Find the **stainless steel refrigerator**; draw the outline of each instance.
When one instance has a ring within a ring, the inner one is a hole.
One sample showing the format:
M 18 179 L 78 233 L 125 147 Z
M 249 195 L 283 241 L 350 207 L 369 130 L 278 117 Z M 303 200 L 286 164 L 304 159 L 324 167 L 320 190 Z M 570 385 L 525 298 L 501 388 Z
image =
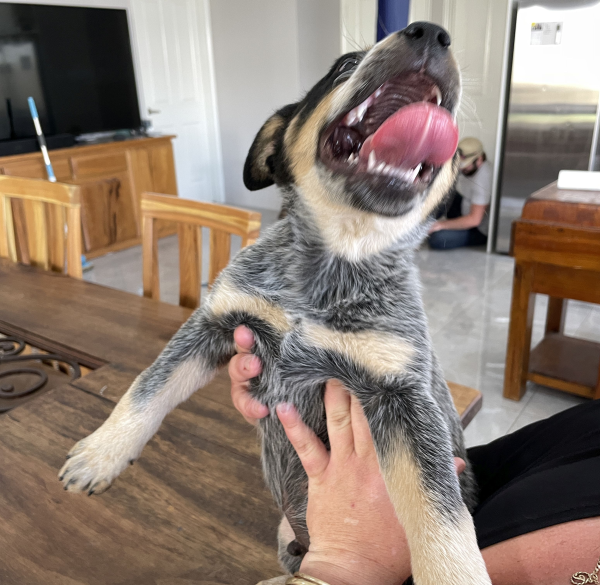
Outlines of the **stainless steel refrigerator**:
M 509 69 L 507 110 L 505 121 L 496 213 L 495 251 L 508 252 L 511 222 L 520 216 L 524 201 L 531 193 L 557 179 L 560 170 L 600 170 L 600 149 L 598 145 L 600 76 L 600 0 L 524 0 L 515 3 L 513 23 L 512 65 Z

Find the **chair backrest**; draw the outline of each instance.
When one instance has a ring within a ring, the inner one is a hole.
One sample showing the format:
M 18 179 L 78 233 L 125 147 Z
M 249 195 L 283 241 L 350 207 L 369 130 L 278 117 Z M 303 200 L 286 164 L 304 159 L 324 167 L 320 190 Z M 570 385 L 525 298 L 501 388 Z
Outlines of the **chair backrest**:
M 68 274 L 77 278 L 82 278 L 82 262 L 80 189 L 78 186 L 41 180 L 0 175 L 0 257 L 7 257 L 14 261 Z
M 156 224 L 157 220 L 178 222 L 180 285 L 179 289 L 180 305 L 195 309 L 200 303 L 202 255 L 202 227 L 210 228 L 210 252 L 208 285 L 210 287 L 223 268 L 229 263 L 230 255 L 231 235 L 241 236 L 241 246 L 251 245 L 258 238 L 261 222 L 261 214 L 229 206 L 182 199 L 175 196 L 143 192 L 141 200 L 143 235 L 143 282 L 144 296 L 157 300 L 160 299 L 158 264 L 158 236 Z

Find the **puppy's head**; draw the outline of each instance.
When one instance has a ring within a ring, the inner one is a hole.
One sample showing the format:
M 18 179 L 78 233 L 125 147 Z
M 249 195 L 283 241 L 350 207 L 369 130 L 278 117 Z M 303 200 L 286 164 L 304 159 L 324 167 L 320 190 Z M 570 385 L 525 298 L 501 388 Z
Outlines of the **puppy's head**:
M 263 126 L 251 147 L 244 169 L 244 182 L 249 189 L 256 190 L 276 183 L 294 197 L 301 197 L 316 214 L 327 208 L 332 213 L 353 211 L 360 216 L 395 218 L 394 225 L 400 225 L 402 218 L 414 229 L 423 223 L 449 190 L 456 177 L 455 153 L 458 140 L 455 118 L 461 94 L 459 71 L 449 48 L 450 38 L 446 31 L 436 25 L 419 22 L 389 36 L 368 51 L 350 53 L 339 58 L 324 78 L 319 81 L 300 102 L 286 106 L 274 114 Z

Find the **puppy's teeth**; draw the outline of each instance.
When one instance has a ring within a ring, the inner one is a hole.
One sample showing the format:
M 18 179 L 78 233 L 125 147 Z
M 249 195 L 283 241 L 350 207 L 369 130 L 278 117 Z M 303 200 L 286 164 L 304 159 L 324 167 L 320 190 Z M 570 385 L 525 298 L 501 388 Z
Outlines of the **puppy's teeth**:
M 343 124 L 349 127 L 350 127 L 356 124 L 358 120 L 356 114 L 354 110 L 351 110 L 345 117 L 343 121 Z
M 383 91 L 383 85 L 382 85 L 374 92 L 373 96 L 376 98 L 380 96 Z
M 354 153 L 351 153 L 348 158 L 347 161 L 347 163 L 352 163 L 354 159 Z
M 421 169 L 422 164 L 419 164 L 416 168 L 412 169 L 408 174 L 407 180 L 411 182 L 415 180 L 419 173 Z
M 367 110 L 373 102 L 375 98 L 379 96 L 383 90 L 383 84 L 375 93 L 371 95 L 360 104 L 351 110 L 346 115 L 343 119 L 342 123 L 349 127 L 353 126 L 360 122 L 363 118 Z
M 362 120 L 367 110 L 372 103 L 374 99 L 372 95 L 371 95 L 355 109 L 359 121 L 363 121 Z
M 385 162 L 381 162 L 376 168 L 376 172 L 382 172 L 386 166 Z
M 439 88 L 436 85 L 435 90 L 435 95 L 438 107 L 441 104 L 442 100 L 442 94 Z
M 367 170 L 369 171 L 373 170 L 376 164 L 376 156 L 374 151 L 371 151 L 368 158 Z

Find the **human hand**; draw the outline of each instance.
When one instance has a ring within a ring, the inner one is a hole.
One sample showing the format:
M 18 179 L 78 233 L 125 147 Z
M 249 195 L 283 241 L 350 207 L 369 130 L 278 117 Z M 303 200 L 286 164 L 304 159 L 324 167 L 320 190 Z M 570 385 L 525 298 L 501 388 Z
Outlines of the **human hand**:
M 325 395 L 328 433 L 331 447 L 331 452 L 301 420 L 297 410 L 289 404 L 279 404 L 277 414 L 308 475 L 309 483 L 307 522 L 310 538 L 309 551 L 303 560 L 301 571 L 335 585 L 349 585 L 369 583 L 392 585 L 403 583 L 411 574 L 409 551 L 404 531 L 397 518 L 381 474 L 368 423 L 358 399 L 350 396 L 340 382 L 333 380 L 328 383 Z M 456 457 L 457 473 L 462 473 L 466 462 Z
M 445 227 L 441 221 L 435 221 L 430 227 L 427 234 L 431 234 L 435 232 L 439 231 Z
M 310 538 L 310 546 L 301 566 L 301 571 L 335 585 L 374 583 L 381 585 L 402 584 L 410 575 L 410 558 L 404 530 L 398 521 L 381 475 L 368 424 L 358 399 L 350 396 L 340 382 L 333 380 L 327 384 L 325 399 L 328 432 L 331 448 L 331 452 L 302 421 L 296 409 L 288 404 L 278 404 L 277 413 L 289 439 L 299 456 L 309 479 L 307 522 Z
M 294 407 L 282 404 L 277 407 L 277 413 L 291 442 L 297 451 L 309 477 L 309 496 L 307 520 L 311 541 L 310 548 L 303 562 L 301 570 L 335 585 L 350 585 L 376 582 L 380 585 L 402 583 L 410 574 L 410 558 L 405 536 L 388 496 L 379 468 L 367 421 L 358 400 L 350 396 L 338 381 L 329 381 L 325 397 L 331 452 L 327 451 L 324 445 L 302 421 Z M 234 331 L 237 354 L 230 362 L 229 371 L 232 382 L 232 399 L 235 406 L 249 423 L 253 424 L 268 414 L 268 407 L 251 398 L 248 390 L 249 380 L 261 373 L 260 359 L 249 354 L 254 344 L 254 337 L 248 328 L 241 326 Z M 458 474 L 466 468 L 463 459 L 455 458 Z
M 267 406 L 252 398 L 249 392 L 249 383 L 251 379 L 259 375 L 263 369 L 259 358 L 251 353 L 254 342 L 253 332 L 245 326 L 238 326 L 234 332 L 234 340 L 238 354 L 230 361 L 228 370 L 231 380 L 231 395 L 234 406 L 250 424 L 257 425 L 259 419 L 264 418 L 270 412 Z

